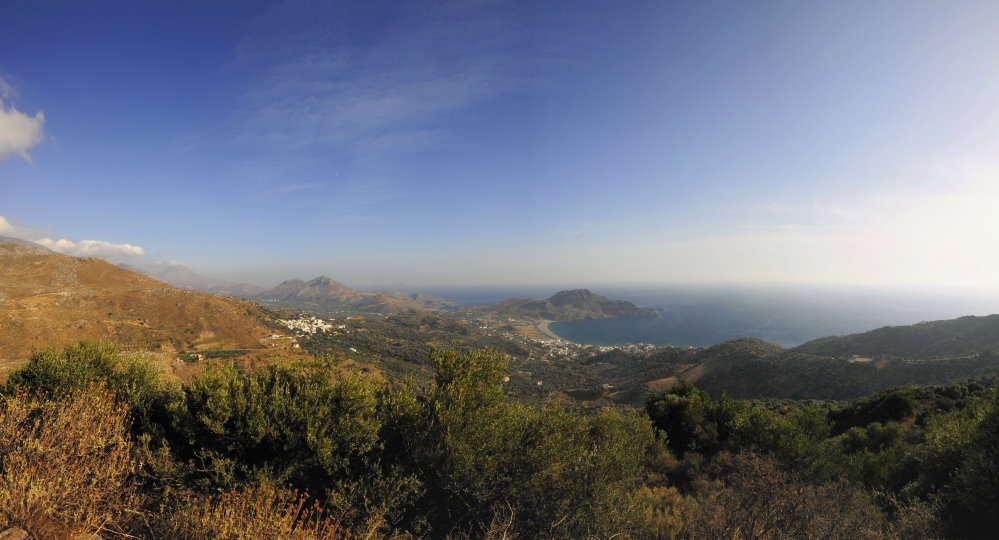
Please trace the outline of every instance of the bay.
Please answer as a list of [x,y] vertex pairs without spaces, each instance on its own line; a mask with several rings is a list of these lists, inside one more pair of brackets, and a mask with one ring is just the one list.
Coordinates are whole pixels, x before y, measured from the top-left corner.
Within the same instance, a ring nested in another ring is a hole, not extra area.
[[598,345],[624,345],[630,343],[702,347],[744,337],[754,337],[791,347],[819,337],[863,332],[884,326],[913,324],[924,321],[954,318],[966,315],[984,315],[999,312],[999,297],[966,291],[951,291],[822,287],[740,286],[711,287],[671,286],[607,286],[592,290],[607,297],[632,301],[638,306],[659,309],[657,318],[568,321],[551,323],[548,328],[559,337],[576,343]]

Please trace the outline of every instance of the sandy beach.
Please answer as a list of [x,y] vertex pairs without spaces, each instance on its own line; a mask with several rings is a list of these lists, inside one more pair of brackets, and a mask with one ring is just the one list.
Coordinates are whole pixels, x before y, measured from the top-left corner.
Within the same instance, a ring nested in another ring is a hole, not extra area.
[[539,331],[547,336],[561,341],[566,341],[554,333],[549,329],[549,324],[555,321],[547,320],[542,320],[538,322],[537,327]]

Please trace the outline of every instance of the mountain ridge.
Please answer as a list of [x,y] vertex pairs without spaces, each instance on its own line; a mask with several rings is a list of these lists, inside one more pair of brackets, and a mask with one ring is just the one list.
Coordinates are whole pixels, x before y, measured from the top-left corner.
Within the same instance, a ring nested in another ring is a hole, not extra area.
[[407,293],[395,291],[366,291],[352,288],[327,276],[323,275],[306,282],[299,279],[286,280],[273,288],[253,295],[251,298],[269,305],[295,308],[310,311],[335,311],[386,314],[394,314],[414,310],[438,310],[456,306],[457,304],[437,297],[421,293]]
[[951,319],[923,322],[912,325],[887,326],[866,332],[839,336],[829,336],[815,339],[793,348],[798,353],[828,356],[853,356],[888,355],[924,359],[974,354],[989,350],[999,350],[999,313],[985,316],[967,316]]
[[785,349],[776,344],[752,338],[732,340],[698,351],[693,364],[672,379],[692,382],[715,396],[724,391],[733,397],[759,397],[805,399],[852,399],[894,386],[912,384],[941,384],[995,374],[999,368],[999,315],[964,317],[899,326],[888,326],[862,333],[819,338],[793,348]]

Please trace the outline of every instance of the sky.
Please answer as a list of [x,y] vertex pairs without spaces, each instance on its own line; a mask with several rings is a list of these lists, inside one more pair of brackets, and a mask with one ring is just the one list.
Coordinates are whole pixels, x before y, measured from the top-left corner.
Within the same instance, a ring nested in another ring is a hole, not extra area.
[[325,274],[355,287],[503,284],[673,283],[775,283],[999,290],[999,1],[681,2],[487,2],[472,0],[424,2],[58,2],[14,0],[5,2],[0,23],[0,234],[31,239],[58,251],[138,265],[181,263],[206,276],[266,286]]

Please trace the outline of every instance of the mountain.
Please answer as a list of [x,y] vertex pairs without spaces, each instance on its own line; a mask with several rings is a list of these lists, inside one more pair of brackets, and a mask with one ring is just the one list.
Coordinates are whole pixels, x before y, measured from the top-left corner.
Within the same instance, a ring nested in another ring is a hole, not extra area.
[[266,288],[243,283],[235,284],[204,276],[192,270],[184,264],[175,262],[167,263],[149,263],[133,265],[119,262],[120,267],[139,272],[178,288],[189,289],[216,294],[246,298],[251,298],[255,295],[267,290]]
[[278,351],[291,341],[271,339],[272,334],[281,334],[266,311],[254,302],[175,288],[142,274],[113,265],[101,259],[72,257],[22,244],[7,242],[0,245],[0,363],[13,365],[27,359],[33,350],[54,346],[61,346],[83,340],[107,339],[120,343],[127,349],[149,349],[167,352],[245,349],[253,352],[248,355],[262,358],[287,353],[292,356],[301,354],[290,349]]
[[263,292],[269,290],[264,287],[243,283],[231,284],[220,285],[201,290],[211,293],[250,299]]
[[644,318],[657,316],[654,310],[638,307],[630,302],[610,299],[593,293],[586,289],[560,291],[548,299],[539,298],[529,299],[510,299],[492,305],[463,308],[463,311],[479,312],[493,317],[560,321],[590,319],[627,318]]
[[328,312],[336,311],[358,313],[394,314],[414,310],[433,310],[454,307],[455,303],[426,294],[413,294],[391,291],[364,291],[355,289],[325,276],[321,276],[307,282],[295,279],[285,281],[272,289],[255,294],[253,298],[270,305]]
[[181,263],[149,263],[139,264],[117,263],[120,267],[144,274],[157,280],[162,281],[174,287],[186,289],[201,290],[205,293],[208,289],[222,285],[220,281],[200,275]]
[[724,390],[731,397],[761,397],[803,399],[852,399],[894,386],[943,384],[984,376],[994,377],[999,369],[999,314],[982,317],[971,316],[904,326],[885,327],[865,333],[821,338],[790,349],[755,339],[741,339],[720,344],[697,352],[692,364],[670,381],[686,380],[717,396]]

